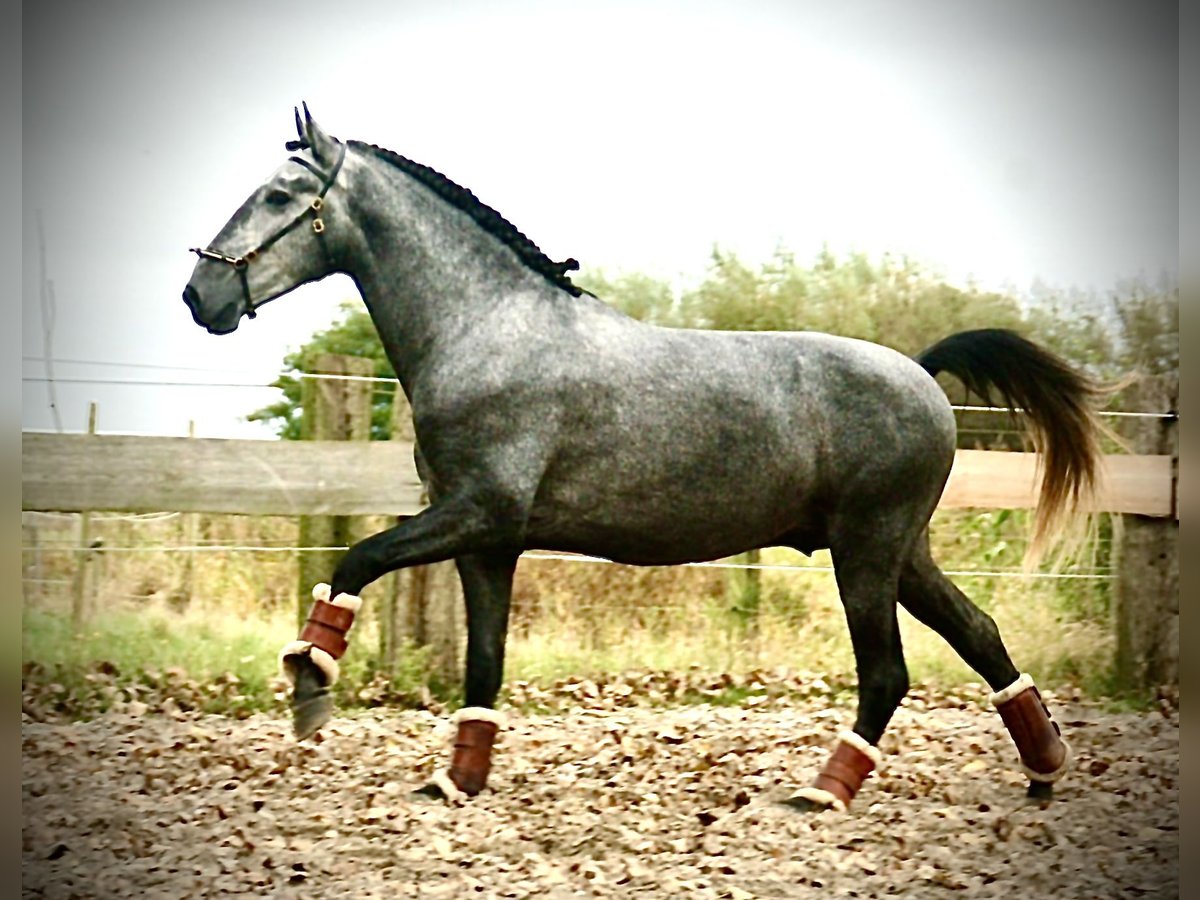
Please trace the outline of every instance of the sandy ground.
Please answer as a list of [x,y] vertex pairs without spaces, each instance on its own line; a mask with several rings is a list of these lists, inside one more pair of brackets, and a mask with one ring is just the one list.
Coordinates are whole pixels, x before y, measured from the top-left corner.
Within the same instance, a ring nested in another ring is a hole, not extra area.
[[1074,751],[1076,767],[1049,804],[1027,803],[1013,748],[996,714],[978,699],[910,695],[883,740],[885,768],[869,779],[848,814],[801,815],[775,802],[811,780],[853,711],[802,700],[773,700],[745,707],[579,708],[560,715],[514,715],[497,753],[489,790],[462,807],[410,799],[408,792],[446,760],[449,731],[444,719],[427,712],[369,712],[337,718],[316,743],[295,744],[284,719],[262,715],[243,720],[129,709],[75,725],[26,721],[23,727],[23,895],[51,898],[270,896],[323,897],[637,897],[654,898],[913,897],[1098,898],[1179,896],[1178,719],[1173,713],[1111,714],[1092,704],[1048,699]]

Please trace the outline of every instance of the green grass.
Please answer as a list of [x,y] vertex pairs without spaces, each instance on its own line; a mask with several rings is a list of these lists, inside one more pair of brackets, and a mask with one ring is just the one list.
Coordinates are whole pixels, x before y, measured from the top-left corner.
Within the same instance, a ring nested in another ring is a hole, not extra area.
[[264,684],[277,672],[277,649],[294,636],[294,622],[284,614],[253,617],[172,612],[153,607],[138,611],[114,610],[92,618],[79,635],[73,634],[68,617],[46,610],[26,610],[24,617],[23,658],[47,667],[60,668],[84,667],[106,662],[120,671],[182,669],[194,678],[209,678],[229,672]]
[[[844,617],[826,551],[807,558],[786,549],[764,549],[760,561],[812,569],[763,570],[753,586],[724,570],[688,567],[648,569],[528,561],[519,566],[505,681],[544,685],[633,671],[731,673],[784,669],[853,684],[855,668]],[[22,639],[26,695],[48,696],[60,710],[92,711],[158,691],[158,696],[190,695],[194,704],[211,711],[265,709],[287,711],[277,692],[277,649],[295,636],[294,571],[278,555],[213,557],[195,571],[194,605],[181,613],[164,602],[179,574],[165,555],[124,554],[107,561],[91,620],[82,634],[73,634],[65,613],[67,597],[36,593],[24,611]],[[1107,582],[959,576],[955,582],[996,620],[1015,664],[1047,689],[1070,684],[1095,697],[1113,696],[1110,586]],[[421,703],[430,696],[453,703],[461,686],[430,683],[426,654],[409,647],[394,678],[382,680],[377,670],[374,596],[342,662],[343,678],[335,690],[339,706]],[[980,567],[1011,570],[1020,566],[1026,522],[1023,513],[939,512],[936,554],[947,569]],[[900,611],[902,639],[912,682],[947,687],[981,681],[939,637]],[[205,521],[213,539],[253,545],[263,523],[209,516]],[[740,703],[749,695],[734,687],[676,699],[682,702]],[[70,575],[69,560],[46,552],[46,575]],[[1108,560],[1102,542],[1088,562],[1102,567]],[[144,527],[169,543],[166,524]],[[133,589],[154,593],[136,601],[123,594]],[[116,545],[137,542],[132,534],[112,536]]]
[[[67,614],[45,609],[27,609],[24,614],[23,649],[25,700],[35,699],[42,710],[74,717],[85,717],[123,703],[146,701],[158,705],[169,698],[182,708],[237,715],[268,710],[283,713],[286,709],[278,666],[278,649],[295,638],[296,628],[292,613],[282,610],[238,614],[190,611],[182,613],[151,604],[142,609],[117,608],[94,617],[76,634]],[[378,675],[373,651],[378,642],[373,628],[365,624],[340,663],[341,674],[334,693],[340,707],[418,703],[426,677],[426,651],[406,646],[400,650],[398,670],[390,680]]]
[[118,703],[171,698],[181,707],[236,714],[271,708],[276,702],[272,683],[277,673],[277,650],[294,632],[294,626],[282,617],[210,617],[148,608],[140,611],[114,610],[93,618],[79,634],[74,633],[68,616],[45,610],[25,610],[23,636],[23,659],[26,664],[25,692],[40,699],[42,707],[75,717],[101,711]]

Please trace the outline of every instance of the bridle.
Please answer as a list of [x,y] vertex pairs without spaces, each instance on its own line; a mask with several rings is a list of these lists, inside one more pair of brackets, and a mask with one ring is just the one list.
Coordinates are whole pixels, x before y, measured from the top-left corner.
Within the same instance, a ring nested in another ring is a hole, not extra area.
[[[246,306],[245,315],[252,320],[256,315],[255,309],[268,301],[256,304],[252,301],[248,279],[248,267],[267,250],[298,227],[310,216],[312,231],[316,236],[327,264],[334,265],[325,238],[325,224],[321,216],[324,205],[324,198],[333,185],[339,173],[346,154],[346,145],[340,142],[338,156],[331,170],[326,174],[304,158],[293,156],[289,160],[299,164],[317,175],[322,182],[320,191],[300,213],[288,223],[280,228],[254,248],[239,256],[234,256],[213,248],[188,248],[197,256],[231,265],[240,277]],[[296,145],[289,144],[289,149]]]

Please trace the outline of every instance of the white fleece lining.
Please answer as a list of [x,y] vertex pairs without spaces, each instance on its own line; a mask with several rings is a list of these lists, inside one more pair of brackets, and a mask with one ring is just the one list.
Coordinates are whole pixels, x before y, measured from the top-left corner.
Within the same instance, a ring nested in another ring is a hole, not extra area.
[[846,805],[838,798],[830,792],[810,786],[797,790],[790,799],[803,799],[839,812],[846,812]]
[[451,720],[456,725],[466,721],[479,721],[490,722],[496,725],[499,730],[507,726],[507,718],[504,713],[493,709],[478,707],[462,707],[452,715]]
[[1014,683],[1005,688],[1000,691],[990,694],[989,699],[993,706],[998,706],[1014,698],[1026,690],[1035,687],[1034,682],[1029,674],[1023,673]]
[[839,733],[838,739],[862,753],[872,761],[876,772],[882,768],[882,754],[878,748],[870,744],[863,738],[853,731],[846,730]]
[[312,592],[313,600],[327,602],[335,606],[348,609],[356,613],[360,610],[363,602],[361,598],[355,595],[340,593],[334,598],[330,599],[331,586],[327,584],[321,583],[314,586]]
[[431,782],[443,791],[447,800],[457,804],[461,804],[467,799],[467,795],[458,788],[451,778],[448,768],[443,768],[435,771],[431,778]]
[[1021,767],[1024,774],[1032,781],[1046,783],[1054,783],[1065,775],[1069,769],[1073,760],[1070,745],[1061,740],[1065,750],[1064,760],[1059,768],[1050,773],[1040,773],[1036,772],[1023,763]]
[[297,640],[284,645],[279,655],[279,664],[281,673],[289,682],[294,684],[294,678],[284,663],[286,657],[296,655],[309,655],[312,660],[325,675],[328,685],[333,685],[338,680],[339,668],[337,660],[325,651],[315,646],[310,642]]

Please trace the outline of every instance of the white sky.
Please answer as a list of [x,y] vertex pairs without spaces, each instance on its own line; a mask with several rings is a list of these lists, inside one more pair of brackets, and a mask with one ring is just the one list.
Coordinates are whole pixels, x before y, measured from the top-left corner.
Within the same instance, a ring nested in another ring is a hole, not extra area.
[[[814,2],[381,2],[205,2],[39,0],[24,5],[22,354],[26,378],[45,375],[36,216],[42,215],[57,311],[52,337],[63,429],[82,429],[88,400],[99,401],[100,430],[184,435],[193,419],[200,437],[270,436],[240,417],[277,397],[270,389],[78,385],[68,379],[270,381],[285,354],[332,321],[341,300],[356,295],[350,279],[337,276],[273,302],[231,336],[213,337],[195,325],[179,296],[195,261],[185,248],[207,243],[248,194],[285,159],[293,107],[303,99],[330,134],[380,144],[440,170],[504,214],[553,257],[691,282],[701,278],[714,242],[761,262],[779,244],[808,260],[821,247],[910,254],[956,280],[1024,292],[1034,280],[1106,291],[1124,277],[1176,275],[1178,263],[1178,65],[1175,4],[1087,0],[987,4],[938,0]],[[45,382],[26,380],[22,391],[24,428],[54,428]]]

